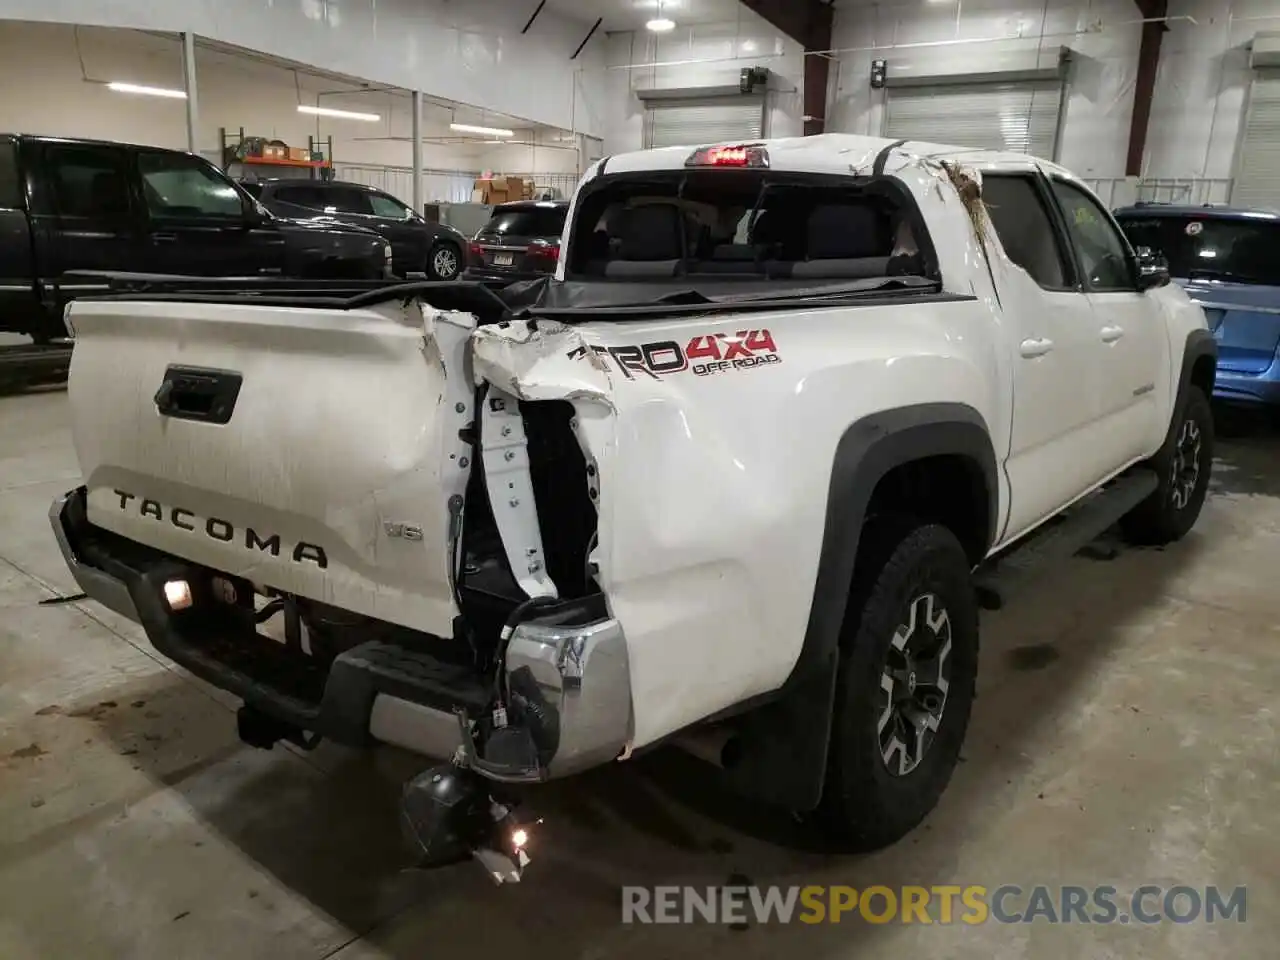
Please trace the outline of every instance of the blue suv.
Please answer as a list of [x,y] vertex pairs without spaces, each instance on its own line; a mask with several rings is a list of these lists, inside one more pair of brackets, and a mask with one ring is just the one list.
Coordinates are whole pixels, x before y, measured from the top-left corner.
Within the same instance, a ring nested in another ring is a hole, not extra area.
[[1214,394],[1219,399],[1253,404],[1280,405],[1280,213],[1212,206],[1183,206],[1155,203],[1141,203],[1114,212],[1134,248],[1147,247],[1165,256],[1173,277],[1203,309],[1220,348]]

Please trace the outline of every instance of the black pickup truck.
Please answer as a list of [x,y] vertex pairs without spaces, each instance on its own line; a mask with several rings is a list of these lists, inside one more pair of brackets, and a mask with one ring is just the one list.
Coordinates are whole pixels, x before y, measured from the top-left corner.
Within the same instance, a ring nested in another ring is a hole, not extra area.
[[207,160],[184,152],[118,143],[0,134],[0,332],[26,334],[39,344],[64,337],[63,308],[73,298],[105,289],[91,273],[112,272],[199,277],[272,277],[356,280],[390,277],[393,258],[390,245],[374,230],[331,221],[283,219],[270,213]]

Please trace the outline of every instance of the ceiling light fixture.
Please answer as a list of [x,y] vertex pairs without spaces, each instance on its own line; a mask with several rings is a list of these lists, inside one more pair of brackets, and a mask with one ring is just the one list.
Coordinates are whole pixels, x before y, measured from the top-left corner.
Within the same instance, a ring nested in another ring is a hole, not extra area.
[[470,133],[500,137],[513,137],[515,132],[509,129],[498,128],[454,122],[450,124],[450,129],[456,132]]
[[350,111],[332,108],[306,105],[297,105],[297,111],[304,114],[369,122],[375,122],[381,119],[379,114]]
[[671,19],[664,17],[659,17],[649,20],[646,24],[646,29],[652,32],[659,33],[663,33],[673,31],[677,24]]
[[123,82],[108,82],[107,87],[116,92],[153,96],[177,99],[186,99],[186,91],[175,89],[154,87]]

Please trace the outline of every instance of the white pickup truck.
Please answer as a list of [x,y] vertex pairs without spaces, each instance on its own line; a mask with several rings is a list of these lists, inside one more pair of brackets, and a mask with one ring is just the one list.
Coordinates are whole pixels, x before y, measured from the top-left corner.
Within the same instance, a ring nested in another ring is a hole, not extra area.
[[84,594],[141,623],[160,652],[243,699],[240,734],[256,746],[326,737],[351,745],[390,743],[451,762],[487,783],[529,783],[570,774],[697,733],[735,786],[822,823],[834,847],[867,849],[900,839],[936,805],[956,764],[975,692],[979,610],[1035,561],[1072,551],[1117,521],[1138,541],[1172,542],[1193,526],[1205,496],[1211,461],[1215,348],[1202,316],[1149,251],[1133,252],[1103,205],[1065,169],[1029,157],[840,135],[637,153],[596,162],[576,190],[554,279],[503,298],[467,284],[415,284],[349,294],[256,286],[224,291],[159,284],[71,305],[68,316],[76,341],[68,386],[83,485],[53,505],[53,530]]

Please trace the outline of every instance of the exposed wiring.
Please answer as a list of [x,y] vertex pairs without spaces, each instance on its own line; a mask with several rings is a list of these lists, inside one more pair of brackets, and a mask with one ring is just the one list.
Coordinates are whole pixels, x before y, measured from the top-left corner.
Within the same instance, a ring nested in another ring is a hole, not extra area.
[[499,635],[499,640],[495,658],[494,692],[500,707],[509,700],[509,691],[506,687],[505,678],[505,666],[507,649],[511,638],[516,630],[537,608],[556,604],[558,600],[552,597],[536,596],[521,602],[509,614]]

